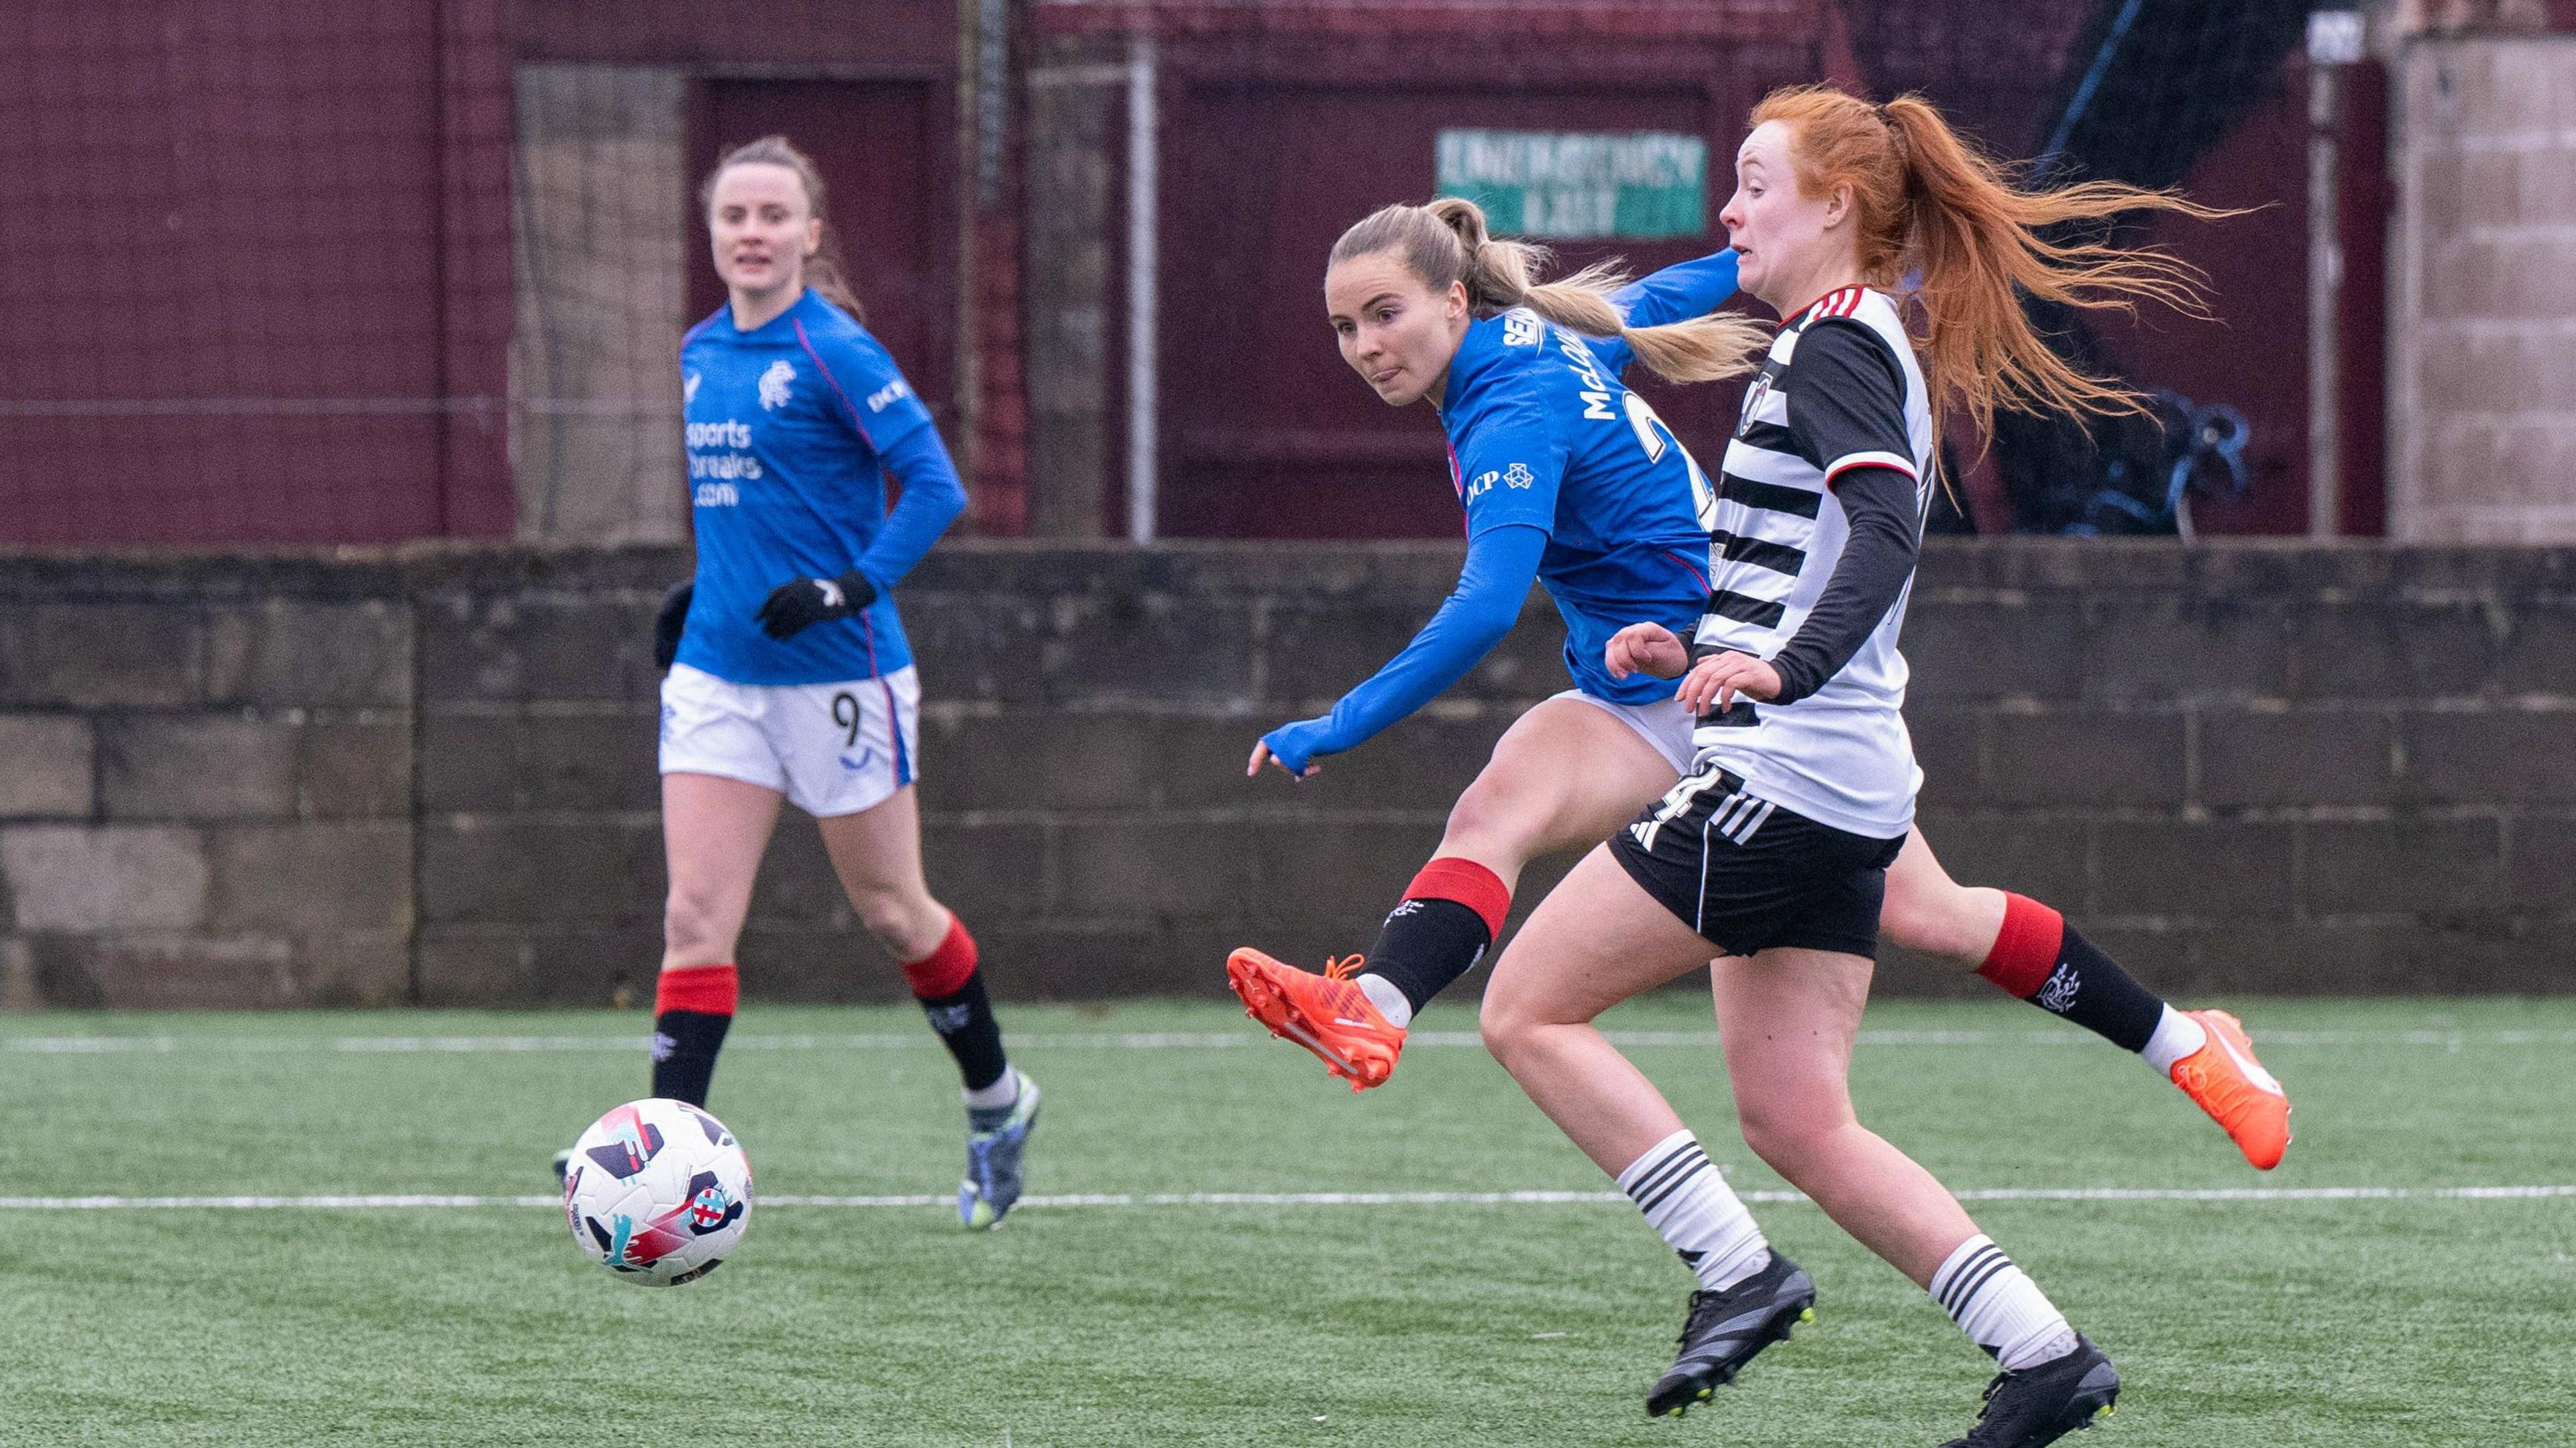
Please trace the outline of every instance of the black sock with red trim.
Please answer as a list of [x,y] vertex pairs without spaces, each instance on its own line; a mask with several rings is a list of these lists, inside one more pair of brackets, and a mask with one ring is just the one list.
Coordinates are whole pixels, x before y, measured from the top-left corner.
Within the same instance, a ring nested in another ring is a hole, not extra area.
[[2091,1030],[2129,1051],[2144,1051],[2166,1011],[2166,1003],[2063,921],[2058,911],[2038,901],[2007,892],[2005,921],[1979,973],[2011,994]]
[[657,981],[655,1032],[651,1042],[651,1095],[705,1106],[715,1065],[738,1004],[738,970],[734,964],[666,967]]
[[1428,862],[1409,885],[1405,897],[1387,917],[1370,951],[1363,974],[1383,977],[1401,992],[1414,1013],[1475,966],[1498,934],[1510,904],[1510,891],[1497,874],[1481,864],[1458,857],[1441,857]]

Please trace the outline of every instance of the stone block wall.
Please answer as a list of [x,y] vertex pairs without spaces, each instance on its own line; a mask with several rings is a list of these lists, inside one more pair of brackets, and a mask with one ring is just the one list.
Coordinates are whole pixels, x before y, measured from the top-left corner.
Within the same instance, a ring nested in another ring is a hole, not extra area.
[[60,1005],[154,1006],[396,1002],[410,998],[414,919],[411,808],[412,623],[402,599],[360,586],[331,566],[232,564],[119,567],[89,561],[20,559],[0,584],[0,870],[11,932],[1,966],[18,976],[14,991]]
[[[1907,711],[1927,778],[1920,823],[1955,877],[2016,887],[2060,905],[2089,935],[2166,989],[2179,993],[2563,990],[2576,987],[2576,891],[2553,882],[2576,790],[2576,556],[2558,551],[2247,545],[2199,550],[2000,548],[1938,550],[1919,583],[1905,637],[1916,680]],[[1920,962],[1897,962],[1892,973],[1928,987],[1960,984]]]
[[[678,551],[451,551],[280,559],[16,559],[0,583],[0,1002],[129,1005],[597,1003],[650,992],[663,886],[647,622]],[[2576,550],[1935,541],[1906,628],[1925,831],[1954,875],[2044,897],[2152,981],[2174,992],[2552,991],[2576,988],[2576,697]],[[1513,717],[1562,683],[1552,609],[1535,598],[1521,630],[1435,707],[1303,783],[1241,774],[1261,730],[1316,710],[1399,648],[1455,579],[1448,545],[1204,545],[1155,548],[947,545],[905,585],[905,611],[925,677],[921,796],[932,884],[975,926],[999,990],[1017,998],[1212,991],[1225,949],[1249,941],[1302,961],[1356,948],[1437,839],[1448,807]],[[851,918],[809,823],[789,811],[771,848],[742,952],[752,993],[776,999],[895,998],[900,979]],[[1949,966],[1892,956],[1883,990],[1983,990]],[[1559,859],[1524,877],[1523,912],[1564,869]]]
[[2424,37],[2405,44],[2395,65],[2396,211],[2391,223],[2390,360],[2390,534],[2417,542],[2567,542],[2576,539],[2576,500],[2563,481],[2576,450],[2576,239],[2576,35],[2496,35]]

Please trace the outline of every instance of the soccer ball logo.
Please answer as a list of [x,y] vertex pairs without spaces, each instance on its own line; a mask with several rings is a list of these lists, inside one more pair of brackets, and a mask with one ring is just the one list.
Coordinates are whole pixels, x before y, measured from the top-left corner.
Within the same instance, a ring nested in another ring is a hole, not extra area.
[[564,1192],[566,1218],[576,1241],[592,1260],[638,1285],[678,1285],[705,1275],[729,1257],[746,1230],[752,1201],[752,1173],[740,1144],[723,1124],[697,1107],[668,1099],[647,1099],[616,1107],[593,1124],[576,1145]]

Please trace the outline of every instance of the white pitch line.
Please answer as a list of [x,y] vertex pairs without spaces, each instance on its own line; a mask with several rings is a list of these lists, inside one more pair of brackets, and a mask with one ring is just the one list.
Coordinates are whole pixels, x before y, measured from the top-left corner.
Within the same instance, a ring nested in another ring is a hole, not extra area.
[[[1031,1208],[1172,1207],[1625,1205],[1630,1199],[1616,1191],[1520,1190],[1491,1192],[1421,1191],[1126,1193],[1035,1195],[1022,1198],[1019,1206]],[[1954,1193],[1962,1201],[2219,1202],[2279,1202],[2377,1200],[2512,1200],[2576,1198],[2576,1184],[2429,1187],[2177,1188],[2072,1187],[1971,1189]],[[0,1197],[0,1210],[47,1211],[159,1210],[354,1210],[430,1208],[561,1207],[555,1195],[338,1194],[314,1195]],[[763,1207],[905,1209],[954,1206],[953,1195],[769,1195],[756,1200]],[[1801,1203],[1808,1199],[1796,1192],[1757,1189],[1739,1194],[1754,1203]]]
[[[648,1043],[643,1035],[526,1035],[275,1037],[231,1036],[0,1036],[0,1051],[43,1055],[210,1052],[288,1053],[318,1050],[346,1054],[477,1054],[642,1052]],[[2447,1048],[2576,1045],[2576,1031],[2279,1031],[2260,1032],[2256,1042],[2262,1047],[2407,1046]],[[1174,1050],[1229,1049],[1260,1045],[1271,1038],[1254,1032],[1036,1033],[1012,1033],[1014,1050]],[[1856,1041],[1862,1047],[2064,1046],[2094,1042],[2091,1034],[2061,1030],[1890,1030],[1861,1030]],[[856,1034],[739,1034],[728,1039],[727,1049],[764,1052],[917,1050],[937,1044],[927,1033],[864,1033]],[[1716,1048],[1721,1044],[1716,1031],[1611,1031],[1604,1033],[1614,1046]],[[1482,1048],[1475,1031],[1424,1031],[1413,1032],[1406,1043],[1413,1048]]]

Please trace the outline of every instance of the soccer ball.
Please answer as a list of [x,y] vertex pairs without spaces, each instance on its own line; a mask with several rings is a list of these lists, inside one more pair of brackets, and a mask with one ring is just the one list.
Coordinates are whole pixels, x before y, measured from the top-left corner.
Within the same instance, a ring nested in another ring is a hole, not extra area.
[[653,1098],[630,1102],[605,1113],[582,1134],[572,1151],[564,1181],[564,1209],[575,1240],[590,1259],[639,1285],[677,1285],[701,1278],[730,1256],[745,1232],[752,1205],[752,1173],[745,1153],[731,1131],[704,1110],[677,1100]]

